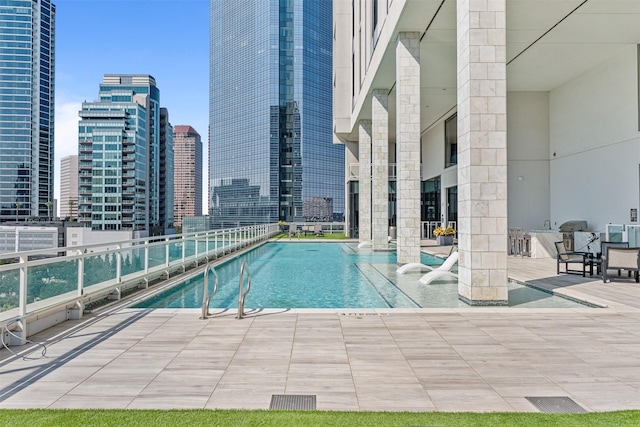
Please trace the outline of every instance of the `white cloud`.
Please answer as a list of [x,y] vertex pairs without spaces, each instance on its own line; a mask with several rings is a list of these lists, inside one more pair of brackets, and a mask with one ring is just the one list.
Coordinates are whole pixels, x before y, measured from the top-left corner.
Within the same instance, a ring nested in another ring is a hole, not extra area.
[[66,156],[78,153],[78,124],[79,118],[78,114],[82,105],[81,101],[71,102],[56,103],[55,114],[55,131],[54,142],[55,146],[54,175],[54,197],[60,201],[60,159]]

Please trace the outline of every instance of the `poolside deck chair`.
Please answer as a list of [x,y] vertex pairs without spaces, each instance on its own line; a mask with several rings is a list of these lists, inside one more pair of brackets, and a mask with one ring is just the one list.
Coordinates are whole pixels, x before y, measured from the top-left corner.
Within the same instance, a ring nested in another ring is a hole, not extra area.
[[445,268],[450,270],[455,263],[458,259],[458,255],[457,251],[449,253],[450,254],[441,266],[435,268],[421,263],[408,263],[401,266],[397,268],[396,273],[399,274],[403,274],[410,270],[421,269],[432,271],[438,269]]
[[606,252],[602,257],[602,274],[603,282],[606,283],[611,278],[607,274],[607,270],[611,269],[616,270],[624,270],[634,274],[634,278],[636,282],[640,281],[639,273],[640,269],[640,248],[635,247],[629,248],[609,246],[606,248]]
[[[608,247],[618,247],[629,248],[629,242],[622,242],[600,241],[600,252],[595,259],[592,260],[594,264],[597,268],[597,274],[602,276],[602,256],[606,254]],[[621,270],[618,270],[618,275],[621,275]]]
[[448,277],[452,279],[457,279],[458,275],[454,272],[443,270],[434,270],[424,275],[419,281],[423,284],[429,284],[435,280],[442,279]]
[[[560,267],[561,263],[565,265],[565,273],[570,274],[581,274],[584,278],[586,275],[586,268],[589,264],[588,256],[588,252],[579,252],[567,251],[563,241],[555,242],[557,253],[557,274],[561,274]],[[582,268],[579,270],[569,268],[569,264],[580,264]]]
[[438,267],[434,268],[429,272],[424,275],[419,279],[420,283],[425,284],[429,284],[434,281],[440,279],[447,277],[453,278],[457,279],[457,274],[451,271],[453,267],[458,260],[459,256],[459,252],[457,251],[451,254],[445,261],[443,264]]

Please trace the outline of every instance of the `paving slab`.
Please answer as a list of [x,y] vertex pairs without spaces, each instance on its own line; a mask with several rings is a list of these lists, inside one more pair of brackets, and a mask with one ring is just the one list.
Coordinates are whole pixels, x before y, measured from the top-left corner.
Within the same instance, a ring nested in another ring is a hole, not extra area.
[[589,411],[640,409],[640,285],[624,279],[605,284],[598,278],[555,274],[555,260],[509,257],[509,277],[553,292],[597,303],[606,308],[540,308],[472,307],[409,309],[254,310],[241,320],[235,319],[235,310],[224,310],[200,321],[200,309],[133,309],[121,304],[75,321],[65,322],[30,338],[46,346],[46,355],[39,358],[38,347],[24,359],[29,346],[11,348],[18,356],[0,348],[0,408],[224,408],[269,409],[272,394],[316,395],[319,410],[452,411],[538,411],[525,397],[548,396],[567,396]]

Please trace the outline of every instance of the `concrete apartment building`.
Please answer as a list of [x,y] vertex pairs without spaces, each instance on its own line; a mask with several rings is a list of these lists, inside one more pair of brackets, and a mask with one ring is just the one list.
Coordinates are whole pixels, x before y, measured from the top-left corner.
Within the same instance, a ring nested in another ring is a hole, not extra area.
[[565,221],[586,220],[594,233],[608,232],[610,223],[620,225],[630,236],[638,231],[640,140],[638,80],[640,31],[640,2],[599,0],[531,1],[507,0],[358,0],[334,3],[334,141],[345,146],[347,229],[377,248],[385,248],[389,225],[397,225],[398,263],[419,262],[421,222],[433,219],[456,222],[459,248],[458,294],[461,300],[473,305],[507,304],[507,228],[516,226],[530,232],[533,244],[542,244],[544,232],[556,232]]
[[200,134],[192,127],[188,125],[176,125],[173,129],[173,142],[175,163],[174,170],[174,214],[176,226],[182,226],[182,218],[186,216],[198,216],[202,215],[202,174],[203,148]]
[[60,165],[60,187],[59,216],[64,219],[71,216],[73,208],[74,217],[77,213],[78,191],[78,155],[70,155],[61,158]]

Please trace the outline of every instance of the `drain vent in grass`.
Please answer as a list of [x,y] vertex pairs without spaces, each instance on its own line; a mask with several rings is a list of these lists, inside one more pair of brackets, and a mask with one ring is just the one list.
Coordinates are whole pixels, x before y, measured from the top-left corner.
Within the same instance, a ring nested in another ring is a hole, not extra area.
[[270,410],[316,410],[316,395],[272,395],[270,406]]
[[525,397],[530,402],[543,413],[565,413],[569,414],[576,413],[584,413],[588,412],[569,397]]

